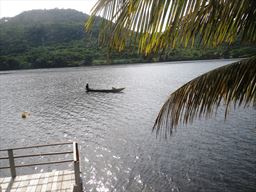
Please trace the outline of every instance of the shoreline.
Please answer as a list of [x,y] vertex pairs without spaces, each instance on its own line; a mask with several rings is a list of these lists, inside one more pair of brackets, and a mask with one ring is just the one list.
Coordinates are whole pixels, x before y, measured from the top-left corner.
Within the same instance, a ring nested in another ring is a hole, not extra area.
[[164,61],[160,62],[158,61],[154,62],[150,62],[132,63],[121,63],[103,64],[95,64],[83,66],[62,67],[44,68],[35,68],[23,69],[5,70],[0,70],[0,75],[12,74],[12,73],[21,71],[44,70],[60,69],[64,69],[68,68],[72,69],[85,68],[90,68],[88,67],[95,68],[103,67],[118,66],[130,66],[134,65],[135,66],[142,65],[146,65],[151,64],[149,65],[166,64],[184,64],[192,62],[200,62],[205,61],[205,62],[224,61],[234,61],[234,62],[238,61],[242,59],[247,59],[245,58],[235,58],[227,59],[222,58],[218,59],[204,59],[190,60],[186,60],[168,61]]

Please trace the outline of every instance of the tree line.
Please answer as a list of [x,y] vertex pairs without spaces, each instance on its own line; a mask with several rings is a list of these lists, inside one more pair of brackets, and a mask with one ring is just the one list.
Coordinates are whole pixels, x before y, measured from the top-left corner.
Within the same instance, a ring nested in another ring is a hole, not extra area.
[[251,45],[240,47],[235,44],[231,47],[226,45],[217,48],[205,49],[199,46],[191,48],[183,48],[181,47],[167,50],[161,54],[153,54],[145,56],[137,53],[134,48],[127,48],[121,52],[113,51],[109,53],[107,47],[98,45],[98,37],[100,26],[100,20],[98,17],[98,23],[93,28],[90,33],[85,32],[84,27],[84,23],[89,16],[75,10],[55,9],[50,10],[38,10],[28,11],[12,18],[2,18],[0,21],[0,70],[43,68],[70,67],[91,65],[104,64],[129,63],[165,61],[204,59],[231,58],[238,57],[247,57],[256,53],[256,45]]

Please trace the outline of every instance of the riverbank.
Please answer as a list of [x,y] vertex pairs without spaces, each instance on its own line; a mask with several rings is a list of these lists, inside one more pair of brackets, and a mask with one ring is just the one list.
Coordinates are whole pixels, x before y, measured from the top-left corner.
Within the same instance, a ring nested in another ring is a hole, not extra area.
[[132,60],[133,62],[127,60],[127,62],[114,62],[110,64],[108,63],[100,62],[96,63],[98,62],[89,65],[85,65],[79,66],[81,65],[76,66],[72,66],[56,67],[52,67],[46,68],[48,67],[40,68],[30,68],[20,69],[4,70],[0,70],[0,75],[11,73],[10,71],[26,70],[41,69],[47,69],[64,68],[68,68],[91,67],[110,66],[132,65],[149,64],[167,63],[170,64],[179,64],[192,62],[203,61],[209,62],[210,61],[234,61],[234,62],[245,58],[233,58],[227,59],[223,58],[219,58],[217,59],[202,59],[188,60],[190,59],[184,60],[174,60],[162,61],[158,61],[146,62],[148,61],[140,62],[136,62],[136,60]]

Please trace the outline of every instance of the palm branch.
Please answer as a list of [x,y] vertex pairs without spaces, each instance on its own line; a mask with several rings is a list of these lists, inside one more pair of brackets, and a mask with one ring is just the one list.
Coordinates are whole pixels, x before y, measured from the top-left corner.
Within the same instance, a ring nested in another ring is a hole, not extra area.
[[[232,0],[99,0],[96,4],[92,11],[92,15],[86,23],[86,28],[90,29],[97,15],[104,18],[99,37],[102,44],[106,43],[110,48],[123,49],[131,44],[137,44],[139,52],[146,54],[180,46],[193,46],[196,39],[200,38],[200,43],[204,46],[217,46],[223,43],[231,44],[238,39],[242,43],[247,42],[252,43],[256,42],[256,0],[242,0],[238,1]],[[226,103],[226,116],[231,102],[238,106],[242,105],[247,106],[251,104],[255,105],[256,101],[256,60],[254,56],[253,58],[237,62],[220,68],[207,73],[189,82],[171,94],[169,98],[163,106],[155,122],[153,130],[166,136],[172,133],[173,128],[180,122],[186,123],[191,122],[197,117],[206,116],[211,116],[218,108],[222,100]]]
[[101,28],[100,39],[103,44],[105,43],[109,46],[121,50],[132,43],[138,45],[138,51],[147,54],[153,52],[157,52],[163,49],[180,46],[193,46],[196,38],[200,37],[202,45],[209,46],[217,46],[224,42],[231,44],[240,36],[242,42],[256,42],[256,0],[242,0],[238,1],[230,0],[99,0],[94,7],[92,11],[92,15],[86,23],[86,28],[90,29],[97,15],[101,16],[105,19]]
[[180,122],[185,124],[193,122],[193,119],[202,117],[203,116],[210,117],[217,109],[223,100],[226,108],[225,116],[226,118],[231,102],[234,106],[234,107],[243,105],[245,107],[252,105],[256,106],[256,57],[252,57],[252,58],[233,63],[216,69],[202,75],[190,81],[172,93],[161,109],[155,122],[153,130],[155,130],[157,134],[164,133],[165,137],[172,133],[173,128],[177,126]]

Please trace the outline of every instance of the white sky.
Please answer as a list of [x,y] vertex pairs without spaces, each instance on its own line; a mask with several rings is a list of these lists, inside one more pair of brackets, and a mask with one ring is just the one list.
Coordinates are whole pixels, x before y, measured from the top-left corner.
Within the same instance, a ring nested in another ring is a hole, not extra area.
[[23,12],[24,11],[26,11],[34,9],[45,9],[62,8],[66,9],[68,8],[75,9],[82,12],[89,14],[91,9],[93,6],[97,1],[98,0],[0,0],[0,18],[5,17],[12,17],[17,15]]

